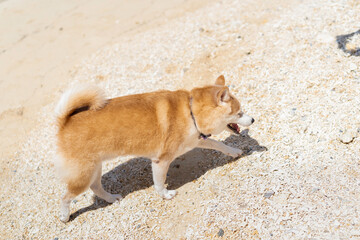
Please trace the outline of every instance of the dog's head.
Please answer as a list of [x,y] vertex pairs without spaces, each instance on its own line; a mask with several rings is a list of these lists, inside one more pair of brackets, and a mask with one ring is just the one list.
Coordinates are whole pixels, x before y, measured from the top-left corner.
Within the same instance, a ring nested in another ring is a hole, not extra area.
[[254,123],[254,119],[243,112],[240,105],[239,101],[230,93],[229,89],[225,84],[224,76],[220,75],[217,79],[214,85],[192,89],[191,94],[193,99],[192,108],[199,130],[200,131],[205,134],[218,134],[225,130],[231,130],[232,133],[238,134],[240,133],[240,129],[239,125],[244,126],[249,126]]

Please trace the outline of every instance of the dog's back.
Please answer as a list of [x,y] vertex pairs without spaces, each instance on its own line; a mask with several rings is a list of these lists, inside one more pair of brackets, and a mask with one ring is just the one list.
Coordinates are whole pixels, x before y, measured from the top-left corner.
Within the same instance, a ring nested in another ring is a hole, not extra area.
[[[63,110],[66,114],[61,115],[59,118],[58,146],[61,153],[67,158],[71,159],[98,158],[101,160],[108,157],[122,155],[134,155],[143,156],[151,158],[154,157],[170,144],[175,141],[180,142],[188,129],[190,124],[189,93],[185,91],[164,91],[126,96],[108,100],[101,107],[93,108],[91,104],[102,97],[96,95],[91,87],[89,92],[83,91],[76,96],[68,97],[80,105],[76,106],[70,102],[62,105],[70,106],[69,111]],[[89,98],[91,95],[93,99]]]

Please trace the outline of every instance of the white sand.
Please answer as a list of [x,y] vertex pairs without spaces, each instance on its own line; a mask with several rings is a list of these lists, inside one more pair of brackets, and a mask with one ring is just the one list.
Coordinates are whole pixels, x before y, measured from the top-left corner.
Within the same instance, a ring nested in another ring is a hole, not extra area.
[[224,74],[232,91],[240,99],[245,110],[256,119],[256,123],[240,137],[217,136],[228,144],[250,151],[248,155],[234,161],[215,151],[195,150],[181,157],[172,165],[168,178],[169,188],[178,190],[179,195],[170,201],[162,201],[153,191],[150,164],[142,159],[119,158],[105,164],[103,183],[108,191],[124,194],[125,199],[109,206],[99,199],[94,199],[90,190],[82,194],[73,205],[74,220],[64,225],[57,217],[59,202],[64,188],[56,181],[51,162],[55,155],[52,111],[62,91],[54,91],[51,102],[39,111],[39,122],[15,156],[3,162],[2,175],[3,182],[0,206],[1,219],[0,231],[4,239],[202,239],[216,238],[222,235],[226,239],[360,239],[360,233],[360,161],[359,157],[360,105],[360,57],[350,57],[337,48],[335,36],[359,30],[360,4],[356,1],[271,1],[266,4],[261,1],[240,1],[226,0],[202,7],[194,12],[186,13],[158,26],[120,37],[116,42],[100,49],[78,66],[70,78],[70,85],[79,82],[91,82],[102,86],[111,97],[132,93],[156,90],[160,88],[175,89],[182,87],[187,88],[212,82],[219,73]]

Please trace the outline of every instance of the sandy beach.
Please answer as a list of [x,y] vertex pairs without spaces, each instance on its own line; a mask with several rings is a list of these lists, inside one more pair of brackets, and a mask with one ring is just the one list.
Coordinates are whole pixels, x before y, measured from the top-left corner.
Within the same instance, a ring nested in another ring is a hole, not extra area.
[[[0,238],[5,239],[310,239],[360,239],[360,57],[343,52],[337,45],[336,37],[357,31],[360,27],[360,3],[354,0],[326,1],[273,0],[269,1],[201,0],[107,1],[37,1],[8,0],[0,2],[0,90],[0,143],[1,153]],[[242,129],[241,136],[230,136],[224,133],[213,137],[228,144],[245,150],[246,154],[238,159],[232,159],[216,151],[196,149],[178,158],[171,166],[167,182],[169,189],[177,189],[178,195],[170,201],[161,200],[153,190],[150,163],[147,159],[120,157],[106,163],[103,170],[103,186],[109,192],[122,194],[123,200],[110,205],[95,197],[89,189],[73,202],[71,222],[64,224],[58,220],[58,209],[64,188],[55,175],[52,161],[55,157],[55,139],[54,108],[64,90],[77,83],[91,83],[102,87],[109,97],[166,89],[172,90],[212,84],[219,74],[224,74],[230,89],[240,100],[246,112],[257,120],[249,129]],[[353,48],[360,48],[360,44],[354,37]]]

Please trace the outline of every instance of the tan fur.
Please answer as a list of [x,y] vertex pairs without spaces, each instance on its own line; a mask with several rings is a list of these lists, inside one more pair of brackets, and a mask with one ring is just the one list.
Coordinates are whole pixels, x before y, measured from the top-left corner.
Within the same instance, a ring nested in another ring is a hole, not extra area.
[[223,75],[221,75],[216,79],[215,84],[216,85],[220,85],[224,86],[225,84],[225,79]]
[[[213,148],[232,156],[237,156],[241,154],[241,150],[231,148],[219,142],[212,140],[206,140],[199,138],[200,132],[206,134],[216,134],[226,129],[226,125],[239,117],[240,104],[224,85],[225,79],[221,76],[216,80],[216,85],[193,89],[191,92],[183,90],[173,91],[163,91],[125,96],[107,100],[103,96],[102,91],[93,87],[81,88],[65,93],[59,104],[57,121],[59,126],[58,136],[58,151],[61,161],[63,179],[67,185],[67,192],[64,197],[61,208],[61,220],[66,222],[69,218],[69,206],[72,199],[90,187],[96,194],[110,203],[121,197],[112,195],[104,191],[101,185],[101,162],[107,159],[122,155],[142,156],[152,159],[153,173],[155,188],[163,198],[171,199],[176,192],[165,189],[166,173],[171,162],[180,155],[196,147]],[[197,126],[196,127],[191,116],[192,110]]]

